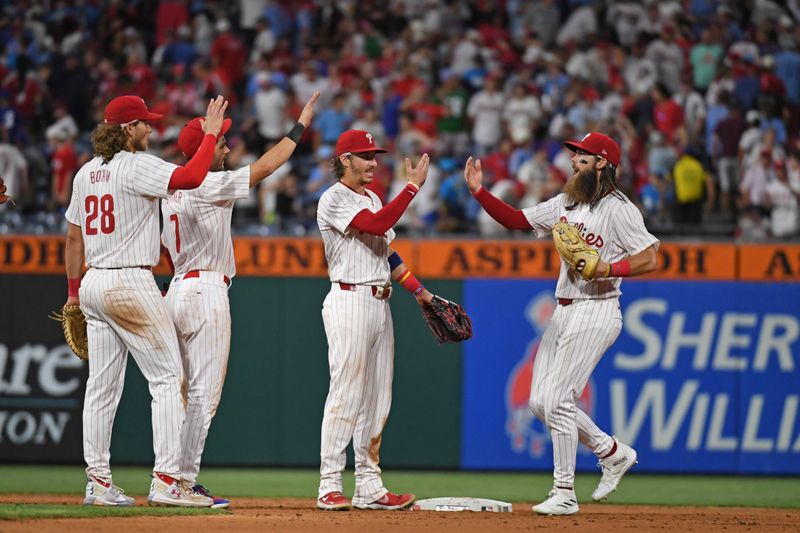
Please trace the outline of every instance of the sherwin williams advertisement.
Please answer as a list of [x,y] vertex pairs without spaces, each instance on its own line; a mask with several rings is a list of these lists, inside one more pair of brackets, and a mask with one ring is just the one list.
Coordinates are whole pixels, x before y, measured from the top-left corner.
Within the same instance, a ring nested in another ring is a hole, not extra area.
[[[669,281],[626,280],[622,286],[623,329],[618,339],[601,360],[576,404],[593,418],[601,428],[638,449],[640,471],[800,474],[800,371],[800,284],[788,283]],[[552,452],[548,430],[532,415],[527,405],[539,342],[555,305],[553,281],[474,280],[465,283],[465,304],[472,317],[476,337],[464,346],[462,464],[463,468],[552,470]],[[583,447],[578,447],[578,470],[594,470],[597,459]]]

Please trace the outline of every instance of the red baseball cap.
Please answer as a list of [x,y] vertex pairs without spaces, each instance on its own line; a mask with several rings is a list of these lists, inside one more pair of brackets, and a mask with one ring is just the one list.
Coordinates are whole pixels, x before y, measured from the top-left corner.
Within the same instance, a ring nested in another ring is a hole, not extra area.
[[105,106],[103,123],[108,124],[126,124],[138,120],[154,120],[162,118],[163,114],[153,113],[149,111],[143,99],[137,96],[130,95],[116,97]]
[[[184,125],[178,137],[178,145],[185,157],[189,158],[193,157],[203,140],[205,133],[202,128],[201,121],[204,117],[196,117]],[[222,127],[218,136],[223,136],[231,128],[232,121],[229,117],[223,120]]]
[[618,166],[620,162],[621,154],[619,145],[611,138],[604,134],[596,132],[591,132],[586,135],[579,141],[569,141],[564,143],[566,147],[573,151],[581,150],[593,155],[601,157],[607,160],[613,165]]
[[337,156],[347,153],[354,153],[375,152],[384,153],[388,150],[376,146],[373,137],[369,132],[362,130],[348,130],[341,134],[337,141],[335,149],[335,155]]

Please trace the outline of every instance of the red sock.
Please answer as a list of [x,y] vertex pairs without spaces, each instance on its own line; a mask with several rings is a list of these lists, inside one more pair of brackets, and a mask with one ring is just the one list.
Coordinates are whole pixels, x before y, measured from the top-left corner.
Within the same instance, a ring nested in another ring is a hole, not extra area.
[[156,474],[163,482],[171,485],[171,484],[175,482],[175,479],[170,476],[167,475],[162,473],[156,473]]
[[615,440],[614,443],[612,447],[608,453],[606,455],[602,456],[602,459],[608,458],[609,457],[615,453],[617,449],[617,443]]

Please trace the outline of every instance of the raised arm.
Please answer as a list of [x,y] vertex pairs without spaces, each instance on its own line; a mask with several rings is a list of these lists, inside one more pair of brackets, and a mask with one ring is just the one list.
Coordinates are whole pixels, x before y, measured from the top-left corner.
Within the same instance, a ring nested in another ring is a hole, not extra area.
[[304,131],[311,123],[314,113],[313,106],[321,94],[317,90],[306,103],[296,123],[289,133],[274,146],[256,161],[250,165],[250,186],[252,187],[271,174],[288,160],[294,151],[300,138]]
[[205,120],[200,120],[205,135],[197,151],[185,166],[177,167],[171,176],[168,187],[171,191],[177,189],[184,190],[198,188],[207,175],[213,161],[215,146],[223,123],[225,111],[229,103],[220,95],[209,103]]
[[464,173],[464,177],[469,189],[475,198],[489,215],[499,223],[509,230],[527,230],[529,231],[533,229],[522,211],[514,208],[493,195],[486,189],[482,185],[482,173],[480,160],[478,158],[473,165],[472,157],[469,157],[466,163]]
[[365,208],[351,220],[350,226],[360,231],[376,235],[383,235],[396,224],[414,197],[426,180],[429,163],[429,155],[424,153],[416,167],[413,167],[409,159],[405,158],[406,171],[409,182],[400,194],[380,210],[374,213]]

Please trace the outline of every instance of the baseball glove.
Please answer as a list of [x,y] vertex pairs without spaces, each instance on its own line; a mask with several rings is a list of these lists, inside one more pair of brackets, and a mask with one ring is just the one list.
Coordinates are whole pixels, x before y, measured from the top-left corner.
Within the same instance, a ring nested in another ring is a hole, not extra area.
[[598,252],[587,245],[576,228],[564,222],[559,222],[552,228],[552,233],[555,246],[560,255],[568,265],[582,276],[585,280],[589,281],[594,278],[600,257]]
[[454,343],[472,338],[472,326],[470,318],[460,305],[437,296],[434,296],[431,302],[423,308],[423,317],[434,338],[439,344],[446,343]]
[[50,318],[61,323],[65,338],[67,343],[74,353],[82,360],[88,360],[88,340],[86,319],[78,305],[64,305],[60,313],[56,312],[51,313]]

